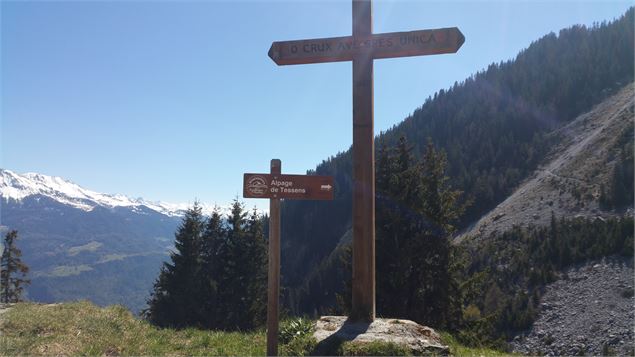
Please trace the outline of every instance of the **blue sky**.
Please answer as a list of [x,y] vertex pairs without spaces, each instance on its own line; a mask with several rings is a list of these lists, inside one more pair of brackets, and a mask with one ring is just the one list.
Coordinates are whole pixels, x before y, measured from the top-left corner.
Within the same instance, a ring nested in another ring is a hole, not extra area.
[[[349,148],[352,142],[351,66],[348,62],[277,67],[266,55],[272,41],[351,35],[351,1],[336,1],[223,1],[159,2],[147,1],[1,2],[1,75],[0,167],[19,172],[36,172],[64,177],[92,190],[173,202],[191,202],[196,198],[206,203],[225,205],[241,193],[243,172],[268,172],[270,158],[281,158],[283,173],[303,173],[328,157]],[[375,120],[376,134],[401,121],[435,92],[465,78],[493,62],[510,59],[544,34],[575,24],[590,24],[619,17],[631,5],[630,1],[615,2],[603,1],[588,2],[374,1],[374,33],[458,26],[467,39],[458,54],[375,60]],[[266,200],[247,200],[249,206],[267,207]]]

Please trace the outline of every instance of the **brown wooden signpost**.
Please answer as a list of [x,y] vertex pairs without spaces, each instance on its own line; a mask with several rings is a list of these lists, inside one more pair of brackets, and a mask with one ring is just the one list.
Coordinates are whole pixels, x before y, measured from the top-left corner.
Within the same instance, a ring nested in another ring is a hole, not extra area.
[[244,178],[243,197],[248,198],[264,198],[322,200],[333,200],[333,178],[329,176],[288,175],[283,175],[274,173],[268,174],[255,174],[245,173]]
[[279,305],[280,271],[280,199],[323,200],[333,200],[333,176],[281,175],[281,161],[277,159],[272,159],[269,174],[244,173],[243,192],[243,198],[270,198],[268,257],[268,289],[267,312],[267,356],[277,356],[277,349]]
[[352,319],[371,321],[375,319],[375,195],[373,85],[373,60],[384,58],[454,53],[461,47],[465,39],[457,27],[428,30],[379,34],[372,34],[372,5],[370,0],[352,0],[352,36],[331,38],[278,42],[273,43],[268,53],[270,58],[278,65],[304,64],[343,61],[352,61],[353,71],[353,239]]

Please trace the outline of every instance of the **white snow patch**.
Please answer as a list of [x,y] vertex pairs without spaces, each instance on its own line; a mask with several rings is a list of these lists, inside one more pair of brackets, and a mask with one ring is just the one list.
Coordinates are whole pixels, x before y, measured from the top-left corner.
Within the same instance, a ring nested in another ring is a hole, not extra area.
[[[118,207],[129,207],[138,212],[142,212],[142,206],[168,216],[183,216],[185,210],[193,205],[186,203],[174,203],[146,201],[141,198],[134,199],[120,194],[105,194],[85,189],[74,183],[60,177],[50,176],[34,173],[18,174],[9,170],[0,169],[0,197],[5,201],[13,200],[20,201],[29,196],[40,195],[48,197],[63,204],[87,211],[91,211],[98,206],[113,208]],[[200,203],[204,214],[209,215],[214,210],[214,205]],[[221,208],[222,213],[227,213],[227,208]]]

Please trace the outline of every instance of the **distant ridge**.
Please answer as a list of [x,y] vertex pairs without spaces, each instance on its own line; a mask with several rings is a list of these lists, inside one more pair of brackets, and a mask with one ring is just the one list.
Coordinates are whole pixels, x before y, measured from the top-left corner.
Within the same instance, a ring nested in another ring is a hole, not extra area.
[[[120,194],[105,194],[86,189],[64,178],[36,173],[28,173],[20,174],[4,169],[0,169],[0,196],[5,202],[9,200],[21,201],[27,197],[39,195],[48,197],[60,203],[89,212],[98,206],[114,208],[119,207],[128,207],[139,212],[139,208],[142,206],[171,217],[180,217],[191,204],[183,203],[172,203],[148,201],[141,198],[134,199]],[[201,203],[205,213],[211,213],[212,207]]]
[[[147,201],[141,198],[133,199],[123,195],[105,194],[86,189],[66,179],[37,173],[20,174],[0,168],[0,234],[9,229],[18,229],[19,245],[23,253],[23,260],[31,269],[29,276],[32,282],[26,291],[28,300],[40,302],[56,302],[85,299],[100,305],[121,304],[134,312],[138,312],[145,307],[146,300],[163,261],[167,259],[173,246],[174,233],[188,204],[175,204]],[[206,211],[211,211],[210,207],[205,206]]]

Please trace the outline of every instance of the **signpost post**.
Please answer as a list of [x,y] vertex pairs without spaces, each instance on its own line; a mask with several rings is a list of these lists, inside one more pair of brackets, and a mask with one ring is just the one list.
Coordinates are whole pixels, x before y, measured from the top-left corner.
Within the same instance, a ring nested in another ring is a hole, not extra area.
[[457,27],[428,30],[379,34],[372,34],[372,7],[371,0],[352,0],[352,36],[279,42],[273,42],[268,54],[277,65],[285,65],[348,61],[352,61],[353,67],[353,222],[352,307],[351,318],[355,320],[373,321],[375,317],[375,229],[374,124],[373,101],[373,59],[453,53],[457,52],[466,39]]
[[333,200],[333,178],[329,176],[287,175],[281,175],[281,161],[277,159],[272,159],[269,174],[261,174],[245,173],[243,184],[243,198],[270,198],[270,212],[268,252],[268,289],[267,312],[267,356],[277,356],[277,343],[279,324],[278,318],[279,312],[280,266],[280,199],[329,200]]

